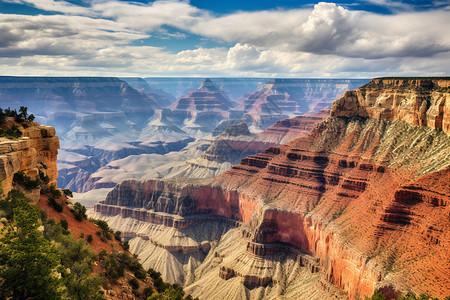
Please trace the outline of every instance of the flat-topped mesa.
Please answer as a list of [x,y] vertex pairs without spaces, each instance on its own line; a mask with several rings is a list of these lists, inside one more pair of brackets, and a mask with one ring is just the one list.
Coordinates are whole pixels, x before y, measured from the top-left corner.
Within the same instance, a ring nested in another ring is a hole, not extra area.
[[363,87],[370,88],[380,88],[403,89],[421,89],[425,90],[440,89],[450,88],[450,77],[383,77],[381,78],[374,78]]
[[333,104],[331,112],[331,117],[349,117],[358,116],[389,121],[400,120],[416,126],[426,126],[431,127],[437,130],[441,130],[448,134],[450,133],[450,77],[445,77],[441,78],[386,78],[374,79],[369,83],[362,87],[352,91],[347,91],[342,98],[336,100]]
[[35,115],[48,116],[55,112],[76,112],[90,113],[93,111],[116,111],[120,107],[122,111],[130,112],[139,111],[151,112],[158,107],[153,98],[143,94],[134,89],[127,83],[114,77],[24,77],[0,76],[0,93],[2,100],[12,107],[27,106]]

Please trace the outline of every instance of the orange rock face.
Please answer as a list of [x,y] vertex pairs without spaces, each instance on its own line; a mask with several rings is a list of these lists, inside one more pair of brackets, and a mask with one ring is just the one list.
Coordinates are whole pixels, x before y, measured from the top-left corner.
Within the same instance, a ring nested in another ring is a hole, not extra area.
[[335,117],[342,116],[350,117],[354,116],[371,117],[369,118],[388,120],[388,121],[401,120],[413,125],[423,126],[427,126],[450,133],[450,99],[449,80],[426,79],[415,80],[373,79],[370,83],[356,90],[346,92],[343,97],[335,101],[332,108],[331,115]]
[[[22,171],[28,176],[34,179],[38,177],[40,171],[49,177],[49,184],[55,184],[58,176],[56,163],[59,146],[59,139],[55,135],[55,128],[48,126],[40,125],[33,123],[29,127],[22,129],[23,133],[23,137],[16,140],[4,139],[0,140],[0,182],[2,182],[3,193],[6,194],[13,188],[13,175],[18,172]],[[26,195],[36,203],[39,199],[39,192],[36,191]]]
[[[446,107],[448,103],[446,89],[449,84],[431,81],[413,82],[380,82],[394,89],[377,89],[371,86],[348,92],[332,106],[331,116],[317,125],[309,135],[282,146],[271,147],[259,154],[248,156],[230,170],[213,179],[194,183],[152,180],[143,182],[129,181],[117,186],[103,203],[97,205],[95,210],[100,211],[107,206],[125,206],[178,215],[185,218],[190,215],[217,215],[246,223],[250,229],[245,235],[249,240],[247,251],[260,256],[273,254],[272,244],[290,245],[319,259],[316,269],[324,273],[328,281],[346,292],[351,299],[360,298],[371,295],[376,288],[388,287],[400,292],[426,293],[442,298],[450,294],[450,263],[448,259],[450,244],[450,156],[450,137],[445,126],[448,114],[443,113],[442,126],[430,126],[431,107]],[[269,284],[269,279],[260,277],[247,279],[248,285]],[[427,89],[430,83],[439,87],[430,91],[428,99],[412,86]],[[219,275],[225,279],[238,275],[236,270],[223,268]],[[427,107],[424,118],[420,107]]]

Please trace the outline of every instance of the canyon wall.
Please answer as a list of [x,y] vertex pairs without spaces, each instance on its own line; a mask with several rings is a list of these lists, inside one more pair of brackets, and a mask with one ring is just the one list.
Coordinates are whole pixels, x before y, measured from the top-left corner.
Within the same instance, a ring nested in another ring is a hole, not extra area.
[[405,80],[407,79],[373,79],[370,83],[354,91],[349,91],[345,93],[343,97],[333,103],[331,116],[336,117],[340,116],[351,117],[356,115],[366,117],[391,121],[397,120],[401,120],[413,125],[422,126],[427,126],[450,133],[450,93],[449,80],[429,79]]
[[[177,152],[173,152],[163,155],[140,155],[114,161],[101,168],[90,176],[87,171],[97,162],[90,157],[78,154],[69,155],[64,151],[60,151],[59,164],[64,166],[60,173],[70,173],[65,177],[73,179],[67,184],[78,184],[83,185],[85,190],[103,188],[112,188],[122,180],[136,178],[175,178],[179,177],[198,178],[208,178],[216,176],[230,169],[232,165],[238,164],[243,157],[263,151],[268,148],[294,139],[301,136],[306,136],[316,123],[318,123],[326,117],[326,111],[322,112],[280,121],[266,130],[257,134],[251,133],[242,119],[223,120],[208,137],[202,138],[190,143],[187,147]],[[167,137],[170,141],[171,137],[169,130],[162,132],[157,128],[171,128],[164,118],[159,118],[157,123],[152,121],[155,136]],[[79,168],[68,166],[81,166]]]
[[[188,285],[188,290],[201,297],[213,294],[197,282],[215,284],[223,290],[238,286],[234,278],[241,278],[245,284],[239,291],[263,298],[274,294],[287,295],[291,285],[304,285],[305,281],[278,280],[276,269],[290,266],[287,257],[279,267],[252,269],[247,267],[259,262],[267,266],[279,251],[290,253],[301,252],[296,256],[299,261],[308,261],[309,256],[318,261],[307,264],[308,278],[317,273],[325,279],[316,281],[316,286],[332,295],[337,295],[332,288],[337,287],[353,299],[368,296],[381,287],[405,293],[409,291],[443,297],[450,294],[450,265],[447,258],[450,244],[450,194],[448,188],[450,165],[450,139],[446,125],[448,99],[447,84],[431,79],[432,86],[414,80],[397,82],[375,80],[367,86],[346,93],[333,104],[330,117],[318,124],[309,135],[281,146],[270,147],[261,153],[249,156],[220,176],[207,180],[126,181],[116,187],[105,200],[95,206],[96,212],[104,216],[132,217],[150,223],[163,217],[173,221],[156,221],[181,229],[194,223],[198,224],[206,216],[218,216],[240,222],[241,229],[239,254],[216,254],[215,263],[206,267],[199,266],[195,273],[199,281]],[[436,126],[436,114],[432,113],[436,107],[443,107],[442,125]],[[421,118],[417,112],[422,106],[427,108]],[[219,279],[215,278],[210,272],[219,269]],[[310,296],[301,299],[320,299],[323,295]],[[253,293],[255,287],[260,292],[259,296]],[[235,264],[236,259],[246,264]],[[250,260],[245,253],[253,254]],[[238,299],[241,295],[229,296]]]
[[[55,128],[47,126],[31,123],[25,127],[20,127],[24,137],[13,139],[0,138],[0,180],[2,183],[3,194],[6,195],[13,187],[13,178],[15,173],[22,172],[29,177],[33,179],[39,178],[39,172],[42,172],[44,176],[49,176],[49,184],[54,184],[56,187],[56,182],[58,175],[56,163],[59,146],[59,140],[55,133]],[[27,196],[34,201],[39,201],[39,190],[32,192],[27,192]]]

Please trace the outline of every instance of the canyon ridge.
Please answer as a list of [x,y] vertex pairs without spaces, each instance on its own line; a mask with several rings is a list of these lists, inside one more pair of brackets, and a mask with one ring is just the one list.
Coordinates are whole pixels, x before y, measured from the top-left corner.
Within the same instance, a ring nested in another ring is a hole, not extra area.
[[[165,279],[183,285],[189,293],[201,299],[271,299],[279,297],[287,299],[362,299],[380,289],[387,294],[425,293],[442,298],[450,294],[450,264],[449,260],[450,236],[450,121],[449,78],[378,78],[357,89],[348,91],[333,103],[329,116],[315,125],[310,133],[283,145],[270,147],[260,153],[247,156],[220,176],[204,179],[175,178],[171,179],[125,180],[115,187],[104,200],[95,205],[93,216],[104,220],[130,240],[131,251],[137,255],[145,267],[151,267],[161,272]],[[303,126],[290,119],[281,122]]]

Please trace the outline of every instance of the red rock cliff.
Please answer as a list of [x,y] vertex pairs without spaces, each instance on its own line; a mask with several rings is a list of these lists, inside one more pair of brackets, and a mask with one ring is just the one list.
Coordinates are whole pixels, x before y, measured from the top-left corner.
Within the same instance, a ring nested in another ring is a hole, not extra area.
[[[259,154],[248,156],[226,173],[212,180],[193,183],[168,181],[125,182],[114,189],[103,203],[97,205],[95,210],[105,212],[114,206],[120,210],[131,207],[184,216],[198,214],[218,215],[244,222],[250,226],[248,250],[255,254],[265,254],[264,246],[274,242],[290,244],[320,259],[320,268],[328,280],[346,292],[352,299],[371,295],[376,288],[387,286],[405,292],[427,293],[441,298],[450,294],[450,264],[448,260],[448,249],[450,245],[450,192],[448,188],[450,165],[450,139],[444,125],[435,129],[415,126],[425,124],[416,122],[419,94],[408,85],[408,89],[403,91],[379,89],[373,98],[364,96],[376,91],[367,87],[348,92],[333,105],[331,117],[318,124],[309,136],[295,140],[288,144],[270,148]],[[429,107],[447,105],[448,92],[437,89],[431,92],[433,100]],[[448,86],[440,81],[439,86]],[[427,84],[417,83],[421,87]]]

